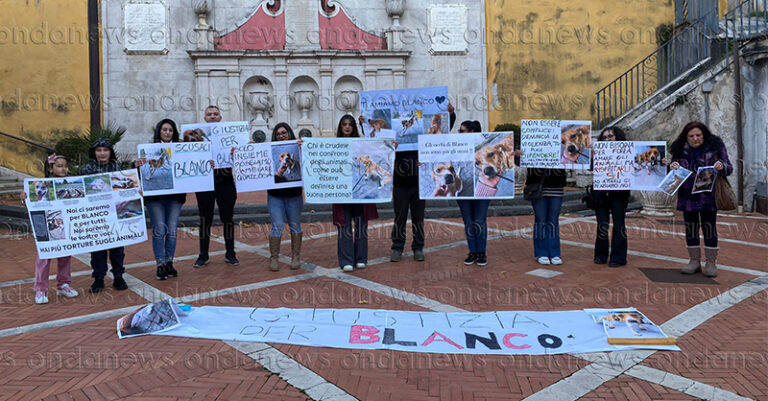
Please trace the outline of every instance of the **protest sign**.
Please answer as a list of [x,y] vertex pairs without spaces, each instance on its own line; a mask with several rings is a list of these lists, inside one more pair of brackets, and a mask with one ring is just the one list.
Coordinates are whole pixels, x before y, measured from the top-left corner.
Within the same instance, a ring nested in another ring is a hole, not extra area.
[[246,144],[250,141],[249,134],[250,130],[248,121],[239,121],[237,122],[203,123],[191,124],[185,124],[181,125],[181,129],[182,135],[185,140],[200,140],[211,142],[212,146],[212,151],[216,169],[232,167],[232,147],[241,146]]
[[147,239],[145,218],[143,214],[143,200],[139,192],[138,173],[136,169],[82,176],[25,179],[24,186],[27,197],[26,202],[35,237],[38,254],[41,259],[49,259],[129,245],[142,242]]
[[184,142],[182,143],[164,143],[142,144],[138,145],[138,154],[140,158],[147,158],[146,163],[140,167],[141,183],[144,196],[210,191],[214,190],[213,168],[210,163],[212,159],[211,142]]
[[711,167],[699,167],[696,174],[691,194],[693,194],[708,192],[712,192],[714,189],[717,172],[715,168],[710,166]]
[[657,188],[665,193],[672,197],[683,184],[693,173],[689,170],[681,167],[675,170],[671,170]]
[[142,307],[133,312],[118,319],[117,324],[117,328],[118,338],[127,338],[151,334],[157,334],[163,331],[178,327],[180,326],[179,316],[186,316],[188,313],[181,309],[174,299],[167,299],[166,300]]
[[416,150],[418,136],[426,134],[444,134],[450,132],[450,117],[447,109],[449,103],[447,86],[438,87],[418,88],[395,90],[365,91],[360,93],[360,110],[365,120],[362,127],[362,136],[373,138],[385,137],[394,139],[398,141],[397,151]]
[[427,135],[419,137],[418,147],[420,166],[419,190],[421,199],[437,199],[447,197],[453,197],[469,199],[514,199],[514,135],[511,131],[490,133],[453,134],[433,136]]
[[256,143],[235,147],[233,164],[234,164],[233,172],[238,192],[245,192],[302,186],[301,155],[299,146],[296,140],[270,143]]
[[[413,352],[461,354],[522,355],[538,355],[595,352],[636,349],[680,350],[674,345],[643,344],[623,346],[609,344],[602,322],[598,322],[583,310],[545,312],[538,311],[454,312],[424,312],[366,309],[279,309],[204,306],[192,308],[188,316],[179,316],[180,326],[156,333],[160,335],[238,341],[277,343],[307,346],[355,349],[384,349]],[[656,326],[646,319],[642,324],[647,330],[642,331],[640,338],[650,337],[657,338]],[[616,310],[590,310],[598,316],[611,315]]]
[[305,138],[302,147],[303,176],[305,193],[307,203],[384,203],[391,202],[395,145],[391,139],[364,138]]
[[593,144],[594,157],[593,164],[593,185],[595,190],[633,190],[656,191],[660,183],[664,180],[666,169],[661,160],[666,156],[666,143],[654,141],[598,141]]
[[591,121],[545,120],[521,120],[521,149],[523,153],[521,160],[521,167],[528,167],[568,169],[588,170],[590,166],[591,154]]
[[651,345],[674,345],[678,342],[673,338],[666,335],[660,327],[654,324],[645,316],[635,308],[619,308],[615,309],[585,309],[584,311],[591,316],[596,323],[601,323],[607,338],[608,343],[616,345],[622,344],[627,345],[638,345],[642,344]]

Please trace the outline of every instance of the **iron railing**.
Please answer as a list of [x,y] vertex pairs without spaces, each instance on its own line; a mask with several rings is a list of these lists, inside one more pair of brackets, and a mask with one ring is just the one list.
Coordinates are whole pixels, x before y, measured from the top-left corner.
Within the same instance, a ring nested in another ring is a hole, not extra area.
[[50,147],[30,141],[23,138],[22,138],[0,131],[0,135],[10,138],[14,140],[19,141],[38,148],[45,150],[50,153],[54,152],[54,149]]
[[738,46],[740,41],[741,42],[760,37],[768,37],[768,0],[746,0],[726,13],[722,19],[721,25],[722,33],[725,37],[726,41],[726,57],[730,59],[731,52],[733,52],[733,46]]

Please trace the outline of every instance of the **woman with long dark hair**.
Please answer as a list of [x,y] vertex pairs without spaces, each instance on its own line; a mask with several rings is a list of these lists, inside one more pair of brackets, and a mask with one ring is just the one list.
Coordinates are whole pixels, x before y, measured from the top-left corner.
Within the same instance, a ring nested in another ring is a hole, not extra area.
[[[609,263],[609,267],[619,267],[627,264],[627,236],[625,222],[625,218],[630,196],[630,190],[624,190],[606,191],[596,190],[593,193],[595,205],[595,212],[597,223],[597,230],[594,253],[594,263],[599,264]],[[620,127],[606,127],[598,136],[597,141],[627,141],[627,135]],[[613,219],[613,226],[610,243],[608,236],[611,215]]]
[[[699,234],[701,230],[704,238],[704,249],[706,261],[703,274],[709,277],[715,277],[717,273],[718,239],[716,227],[717,209],[714,192],[703,192],[692,194],[695,179],[692,176],[684,182],[678,191],[678,205],[677,209],[683,212],[686,231],[686,244],[690,259],[688,265],[682,269],[682,274],[693,274],[701,270],[701,254]],[[692,171],[695,175],[699,167],[713,167],[718,175],[729,176],[733,171],[733,167],[729,160],[724,143],[718,136],[713,135],[707,126],[700,122],[694,121],[686,125],[670,147],[671,159],[670,168],[674,170],[682,167]]]
[[[337,246],[337,253],[340,267],[346,272],[365,268],[368,260],[368,238],[367,234],[368,220],[379,218],[375,204],[333,204],[333,223],[338,227]],[[354,117],[348,114],[341,117],[336,132],[336,138],[353,138],[360,137]]]
[[[467,257],[464,261],[465,265],[477,264],[479,266],[485,266],[487,263],[486,246],[487,242],[487,213],[490,203],[490,199],[483,199],[461,200],[457,200],[464,224],[465,234],[468,243],[469,253]],[[466,120],[462,122],[459,129],[459,133],[478,133],[482,131],[481,124],[477,121]],[[495,177],[496,183],[500,180],[500,176]]]
[[[285,224],[288,223],[291,239],[291,269],[298,269],[300,265],[300,255],[302,239],[301,216],[303,206],[302,187],[294,187],[268,190],[268,208],[272,224],[269,238],[270,260],[270,270],[279,271],[279,265],[278,261],[282,234]],[[273,129],[271,142],[275,142],[292,140],[296,139],[292,129],[286,122],[280,122]],[[276,183],[286,182],[285,171],[285,165],[277,169],[274,179]]]

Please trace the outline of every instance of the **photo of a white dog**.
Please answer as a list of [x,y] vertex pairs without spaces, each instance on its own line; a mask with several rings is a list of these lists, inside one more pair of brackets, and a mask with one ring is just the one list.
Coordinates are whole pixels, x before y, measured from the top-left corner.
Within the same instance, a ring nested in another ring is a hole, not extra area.
[[353,142],[351,154],[354,156],[352,172],[354,185],[352,189],[352,198],[357,199],[378,199],[391,197],[393,181],[394,165],[394,141],[381,142],[377,141]]
[[274,179],[276,183],[302,181],[301,162],[301,152],[297,143],[290,144],[272,146],[271,153],[275,174]]

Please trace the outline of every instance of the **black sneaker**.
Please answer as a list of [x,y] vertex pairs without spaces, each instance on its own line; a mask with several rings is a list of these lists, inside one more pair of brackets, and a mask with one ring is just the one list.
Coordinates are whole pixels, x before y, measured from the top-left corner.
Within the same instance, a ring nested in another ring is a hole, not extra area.
[[104,286],[104,280],[102,279],[96,279],[92,284],[89,290],[89,292],[94,294],[99,293],[103,290]]
[[465,265],[469,265],[473,264],[477,261],[478,257],[478,255],[474,252],[470,252],[464,262]]
[[156,275],[156,279],[159,280],[167,280],[167,276],[166,265],[164,264],[157,266]]
[[169,262],[165,264],[165,271],[168,277],[170,278],[174,278],[178,276],[178,272],[174,269],[173,262]]
[[598,258],[596,258],[592,261],[596,264],[605,264],[608,262],[604,259]]
[[477,256],[476,262],[478,266],[485,266],[487,263],[486,253],[478,253]]
[[425,260],[425,256],[423,251],[422,249],[418,249],[413,251],[413,256],[415,261],[423,261]]
[[119,276],[114,278],[113,283],[113,288],[117,290],[124,290],[128,289],[128,286],[126,282],[123,278],[122,276]]
[[209,259],[207,257],[203,258],[202,256],[199,256],[193,266],[195,268],[201,268],[209,263]]
[[235,255],[227,255],[226,257],[225,255],[226,262],[231,265],[236,266],[240,264],[238,260]]

